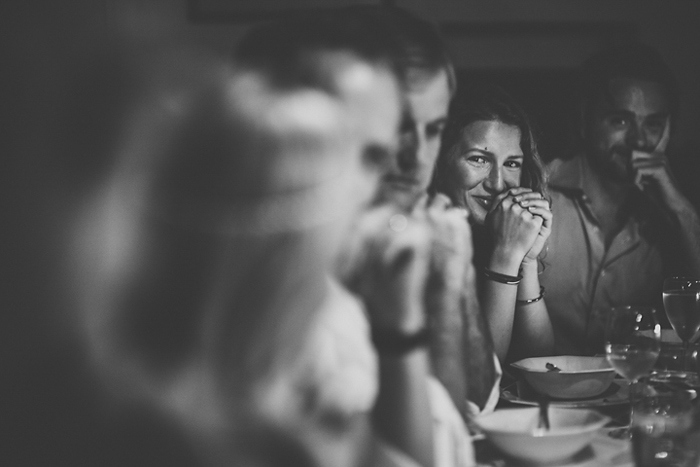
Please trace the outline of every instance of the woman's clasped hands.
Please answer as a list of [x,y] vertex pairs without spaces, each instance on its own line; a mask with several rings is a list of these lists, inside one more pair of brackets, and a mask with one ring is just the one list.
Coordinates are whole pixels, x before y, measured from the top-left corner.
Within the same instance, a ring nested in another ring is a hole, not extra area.
[[516,187],[503,192],[495,198],[493,205],[486,218],[486,223],[489,229],[493,233],[494,247],[494,255],[498,255],[501,260],[510,263],[532,262],[537,260],[544,247],[545,243],[551,232],[552,220],[552,215],[548,201],[539,193],[523,187]]

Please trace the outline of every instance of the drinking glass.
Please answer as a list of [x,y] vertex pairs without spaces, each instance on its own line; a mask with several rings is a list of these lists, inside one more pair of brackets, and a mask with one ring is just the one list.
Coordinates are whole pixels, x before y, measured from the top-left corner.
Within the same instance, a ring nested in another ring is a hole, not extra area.
[[657,359],[660,351],[661,328],[654,308],[643,306],[620,306],[611,308],[605,331],[605,348],[607,360],[615,370],[632,384],[637,383],[640,378],[649,374]]
[[700,328],[700,279],[687,277],[672,277],[665,279],[663,289],[663,301],[666,314],[672,326],[676,333],[682,341],[682,366],[683,370],[687,370],[687,358],[688,348],[690,340]]
[[632,453],[636,467],[697,467],[700,456],[700,432],[697,425],[697,410],[691,402],[691,398],[687,392],[675,391],[668,391],[644,396],[634,402],[630,427],[632,443]]
[[[630,412],[631,416],[632,405],[637,394],[643,392],[637,388],[640,377],[649,375],[660,353],[661,328],[654,308],[643,306],[619,306],[612,308],[609,312],[605,330],[605,348],[607,360],[614,369],[629,382]],[[630,435],[625,429],[624,435]]]

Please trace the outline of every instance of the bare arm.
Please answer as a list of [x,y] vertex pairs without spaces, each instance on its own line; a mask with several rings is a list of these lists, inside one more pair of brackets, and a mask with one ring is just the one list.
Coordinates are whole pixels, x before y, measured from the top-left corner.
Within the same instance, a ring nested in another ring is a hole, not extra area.
[[514,327],[509,354],[518,359],[533,356],[543,356],[552,354],[554,344],[552,326],[544,298],[536,300],[541,296],[537,261],[523,263],[522,272],[523,278],[518,290],[516,306],[514,312]]
[[[430,236],[425,225],[407,219],[401,228],[391,229],[389,220],[398,213],[386,206],[366,213],[356,226],[352,240],[345,250],[342,278],[349,288],[361,296],[366,305],[374,336],[391,335],[410,336],[415,334],[426,327],[426,315],[422,299],[427,275],[430,241]],[[379,348],[380,364],[380,388],[373,415],[375,427],[380,436],[424,466],[429,467],[433,464],[432,420],[428,396],[427,379],[429,375],[429,361],[427,345],[395,352],[384,347],[385,342],[375,342]]]
[[517,298],[515,308],[513,331],[509,353],[516,358],[551,355],[554,347],[554,342],[552,326],[543,295],[546,291],[540,287],[538,272],[538,259],[551,232],[553,219],[548,201],[536,197],[528,198],[530,194],[514,198],[533,215],[541,217],[543,222],[535,242],[526,255],[521,264],[522,280],[518,288]]
[[461,299],[463,326],[462,342],[464,355],[464,365],[467,389],[467,399],[473,402],[483,409],[496,382],[497,375],[494,360],[494,346],[492,336],[478,300],[475,269],[470,260],[467,265],[464,277],[463,292]]
[[477,298],[474,267],[472,263],[473,249],[471,230],[464,210],[451,207],[448,197],[438,195],[430,203],[425,212],[433,234],[433,246],[431,258],[431,273],[426,294],[426,302],[433,338],[431,344],[431,358],[433,373],[448,391],[453,402],[465,419],[467,418],[467,399],[482,408],[488,400],[497,378],[493,355],[493,345],[490,333]]
[[515,188],[499,195],[499,201],[489,215],[487,223],[494,236],[494,249],[486,267],[493,272],[510,276],[518,276],[522,268],[522,279],[520,284],[508,284],[489,279],[484,280],[481,294],[483,308],[491,330],[497,355],[501,361],[505,360],[510,351],[518,357],[549,352],[552,344],[552,330],[543,300],[535,303],[536,307],[526,311],[529,315],[517,312],[526,310],[516,310],[516,299],[528,300],[539,296],[539,285],[536,260],[549,234],[551,223],[551,214],[548,209],[548,203],[538,194],[524,188]]
[[432,426],[432,418],[430,413],[426,383],[429,372],[428,348],[422,348],[401,356],[384,356],[380,354],[380,388],[373,415],[376,428],[381,437],[408,455],[424,467],[433,466]]
[[633,151],[632,158],[632,167],[634,171],[634,183],[641,191],[647,195],[650,203],[655,205],[666,212],[670,219],[677,227],[678,238],[683,254],[682,261],[687,269],[687,273],[700,278],[700,217],[690,201],[681,193],[677,182],[670,169],[665,152],[670,138],[670,120],[667,120],[662,137],[653,152],[649,153],[638,151]]
[[471,247],[469,233],[463,212],[448,209],[449,199],[443,196],[438,196],[426,207],[420,206],[413,214],[417,218],[424,217],[431,229],[432,237],[432,244],[429,275],[427,284],[425,300],[427,316],[431,332],[430,356],[432,372],[447,390],[453,402],[463,416],[466,416],[466,385],[465,356],[463,347],[463,317],[461,313],[462,278],[467,260],[471,261]]
[[685,254],[683,259],[686,261],[689,274],[695,277],[700,277],[700,217],[692,204],[686,198],[684,203],[679,203],[675,206],[674,213],[679,225],[679,233],[682,248]]

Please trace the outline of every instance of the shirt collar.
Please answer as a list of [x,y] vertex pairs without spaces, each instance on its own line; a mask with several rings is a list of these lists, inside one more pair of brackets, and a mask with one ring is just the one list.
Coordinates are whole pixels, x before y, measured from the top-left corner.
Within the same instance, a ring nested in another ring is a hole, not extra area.
[[549,168],[551,175],[549,182],[550,187],[562,190],[569,191],[585,192],[586,184],[586,180],[591,169],[584,154],[579,154],[568,160],[556,159],[550,163]]
[[[591,167],[585,154],[578,152],[575,156],[569,159],[556,159],[551,162],[548,167],[550,175],[549,186],[554,189],[574,194],[583,201],[584,206],[588,209],[591,216],[588,199],[586,193],[590,189],[590,185],[586,181],[595,176]],[[636,240],[640,232],[639,230],[649,228],[649,218],[651,214],[649,207],[645,201],[641,196],[635,196],[632,208],[633,213],[630,219],[631,222],[635,224],[631,240]]]

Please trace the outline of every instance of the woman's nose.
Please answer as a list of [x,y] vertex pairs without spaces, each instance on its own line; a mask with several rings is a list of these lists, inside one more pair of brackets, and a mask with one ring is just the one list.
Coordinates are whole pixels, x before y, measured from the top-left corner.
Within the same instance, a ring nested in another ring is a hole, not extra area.
[[493,167],[489,173],[488,178],[484,182],[484,187],[489,191],[493,193],[498,193],[502,192],[505,188],[505,181],[502,173],[499,167]]

